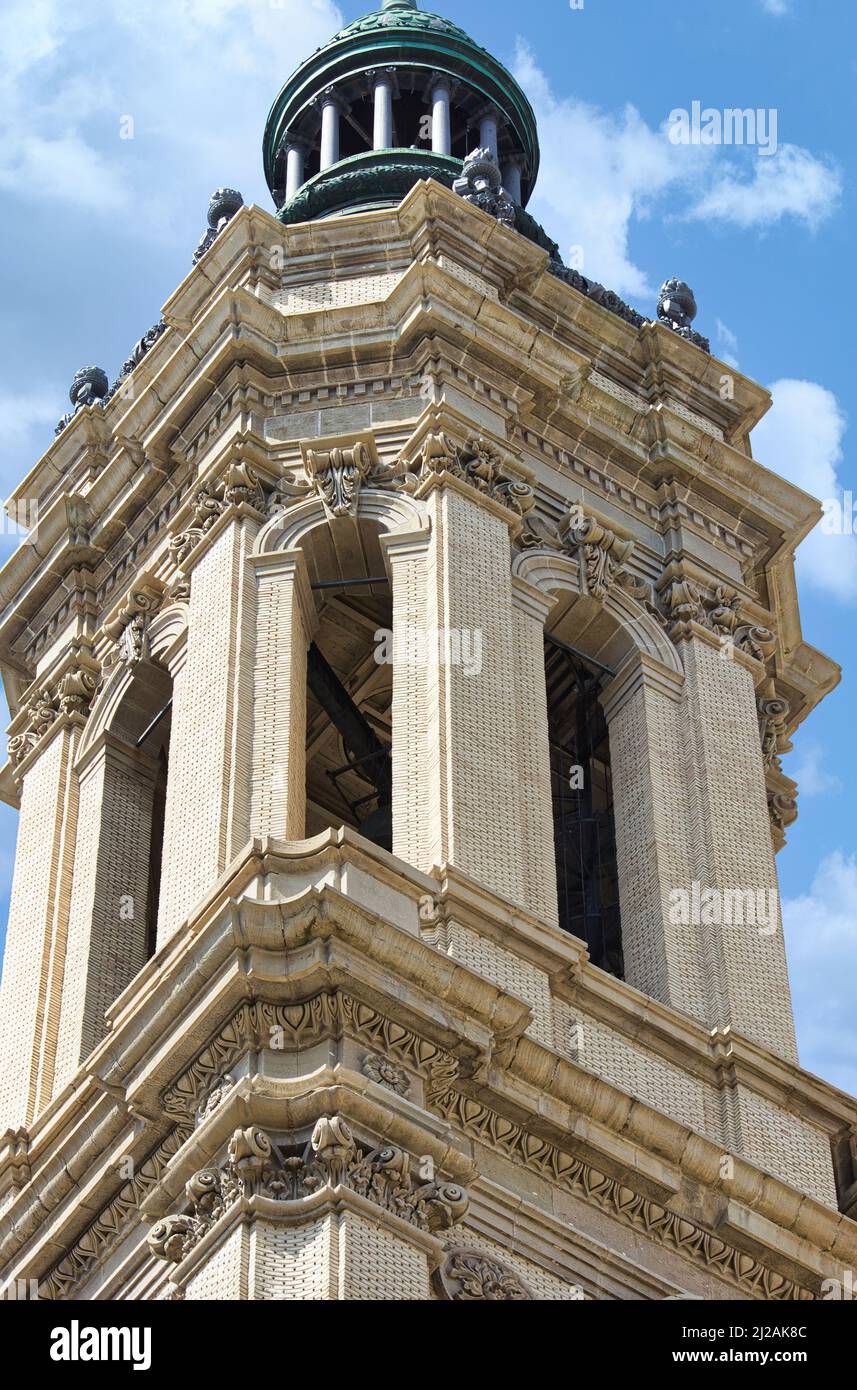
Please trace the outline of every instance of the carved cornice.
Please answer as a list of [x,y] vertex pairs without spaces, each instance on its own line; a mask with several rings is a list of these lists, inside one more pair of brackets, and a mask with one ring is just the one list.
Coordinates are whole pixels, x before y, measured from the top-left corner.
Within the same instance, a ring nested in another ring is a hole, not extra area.
[[157,1220],[147,1239],[154,1256],[177,1263],[184,1259],[222,1216],[236,1203],[256,1196],[270,1199],[290,1218],[301,1215],[294,1208],[325,1189],[345,1188],[428,1234],[449,1229],[467,1213],[468,1193],[457,1184],[433,1180],[424,1182],[414,1176],[415,1160],[403,1150],[389,1144],[374,1149],[359,1143],[343,1117],[337,1115],[319,1118],[302,1154],[293,1153],[293,1146],[274,1143],[264,1131],[253,1126],[234,1130],[223,1166],[198,1170],[185,1185],[190,1211]]
[[72,1299],[79,1285],[111,1251],[124,1234],[139,1220],[139,1208],[145,1196],[157,1185],[170,1161],[186,1140],[188,1132],[177,1126],[136,1169],[134,1175],[99,1213],[63,1258],[39,1279],[40,1297],[57,1300]]
[[759,1262],[747,1253],[603,1173],[478,1101],[452,1089],[435,1098],[434,1108],[460,1131],[539,1173],[655,1241],[700,1264],[759,1300],[814,1300],[814,1293]]
[[460,1063],[456,1057],[346,993],[320,993],[309,1000],[298,1004],[276,1005],[260,1001],[243,1005],[198,1055],[192,1064],[163,1093],[161,1099],[166,1115],[183,1122],[199,1116],[213,1090],[221,1085],[235,1064],[250,1051],[272,1046],[275,1037],[277,1050],[296,1050],[324,1037],[337,1036],[344,1032],[380,1052],[384,1059],[393,1059],[425,1077],[428,1098],[449,1086],[459,1073]]

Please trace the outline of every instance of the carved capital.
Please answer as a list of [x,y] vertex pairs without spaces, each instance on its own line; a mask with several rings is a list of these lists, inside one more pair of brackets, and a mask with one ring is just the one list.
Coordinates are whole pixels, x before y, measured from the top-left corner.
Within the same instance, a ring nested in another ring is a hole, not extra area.
[[603,602],[620,573],[633,547],[633,541],[622,538],[594,517],[585,514],[580,507],[574,507],[560,527],[560,536],[565,548],[578,556],[582,589],[592,597]]

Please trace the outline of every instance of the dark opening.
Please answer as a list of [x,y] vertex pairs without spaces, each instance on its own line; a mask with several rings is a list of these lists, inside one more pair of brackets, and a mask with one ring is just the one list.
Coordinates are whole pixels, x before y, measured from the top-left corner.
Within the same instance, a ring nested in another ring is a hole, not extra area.
[[169,734],[160,752],[158,773],[153,796],[150,841],[148,889],[146,904],[146,957],[148,961],[155,953],[157,944],[157,928],[161,878],[168,768],[168,754]]
[[623,979],[623,965],[609,742],[607,726],[598,697],[604,675],[588,668],[588,664],[555,638],[546,637],[546,651],[551,777],[560,927],[585,941],[594,964]]

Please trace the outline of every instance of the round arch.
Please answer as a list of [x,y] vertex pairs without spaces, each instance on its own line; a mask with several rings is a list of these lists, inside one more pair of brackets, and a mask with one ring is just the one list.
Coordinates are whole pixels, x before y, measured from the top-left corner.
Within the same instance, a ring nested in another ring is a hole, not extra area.
[[585,593],[581,583],[578,561],[571,556],[547,548],[522,552],[513,563],[513,575],[526,581],[553,598],[564,593],[573,597],[564,614],[579,611],[581,638],[574,643],[585,653],[616,671],[636,651],[661,662],[671,672],[683,677],[683,670],[677,650],[657,620],[626,590],[616,584],[612,585],[603,601],[596,600]]

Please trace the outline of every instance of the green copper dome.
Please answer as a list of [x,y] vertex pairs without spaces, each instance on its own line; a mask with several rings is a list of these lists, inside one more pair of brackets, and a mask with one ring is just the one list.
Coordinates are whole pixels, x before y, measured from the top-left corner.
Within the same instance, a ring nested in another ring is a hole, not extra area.
[[380,10],[374,11],[354,21],[338,32],[330,42],[336,42],[355,33],[364,34],[375,31],[397,28],[410,28],[452,34],[468,42],[472,42],[466,32],[448,20],[435,14],[420,10],[408,0],[389,0]]
[[471,150],[490,147],[521,208],[528,202],[538,171],[539,153],[535,116],[525,94],[507,68],[450,20],[417,7],[411,0],[386,0],[380,8],[348,24],[298,67],[277,96],[266,123],[263,149],[266,178],[283,221],[305,220],[398,202],[418,178],[434,177],[451,186]]

